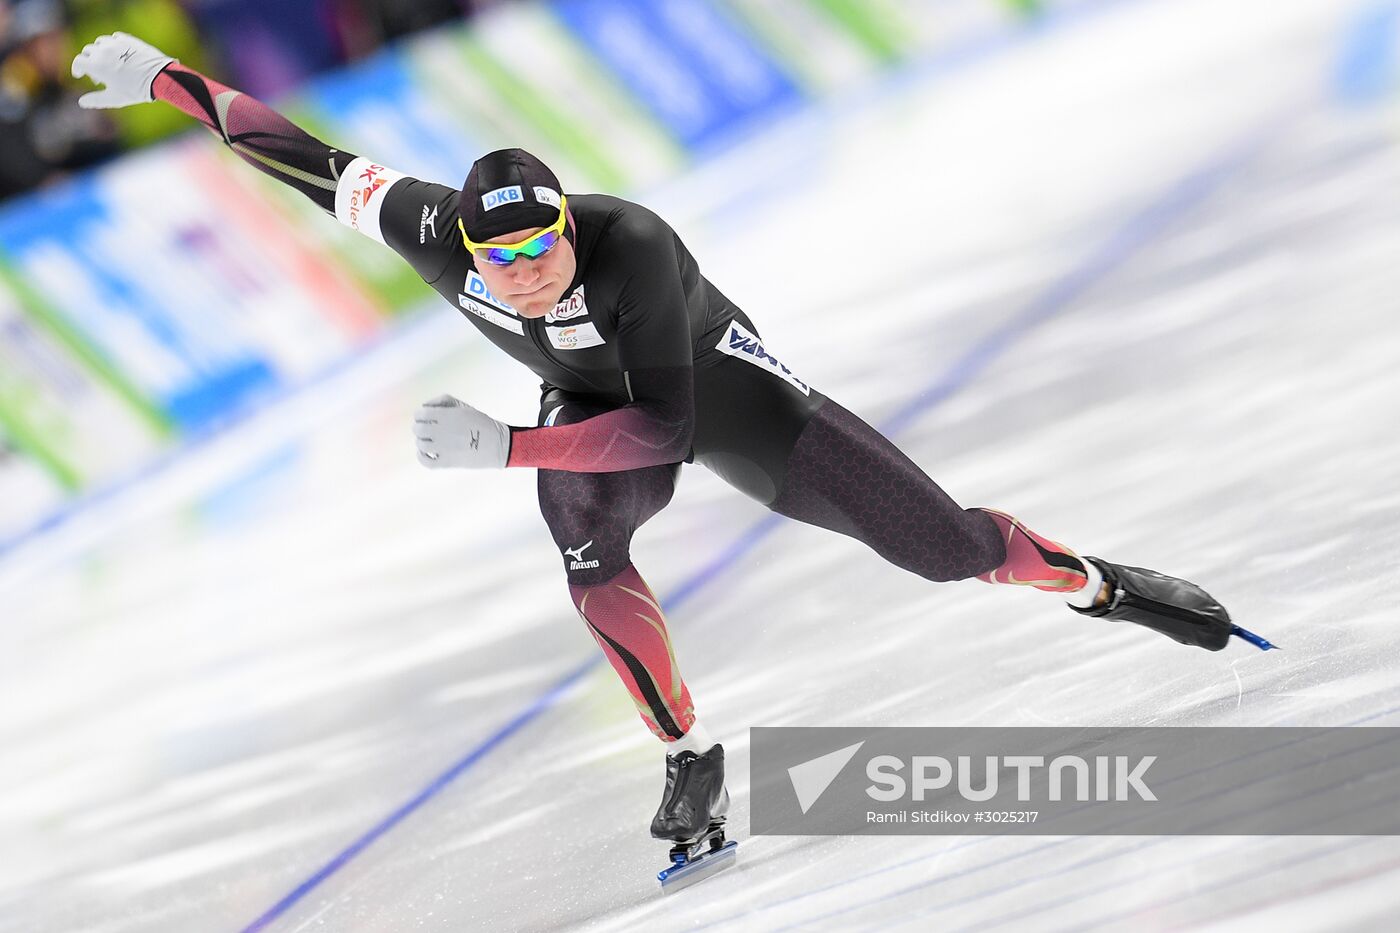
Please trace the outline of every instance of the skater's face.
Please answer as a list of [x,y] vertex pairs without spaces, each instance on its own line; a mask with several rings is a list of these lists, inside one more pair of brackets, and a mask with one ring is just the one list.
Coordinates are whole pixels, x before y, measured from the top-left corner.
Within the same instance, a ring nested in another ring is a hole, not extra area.
[[[568,239],[562,236],[547,252],[533,259],[522,255],[505,267],[480,260],[474,264],[491,292],[513,307],[521,318],[540,318],[553,309],[573,280],[576,270],[576,254]],[[483,242],[502,244],[520,243],[546,228],[535,227],[510,232]]]

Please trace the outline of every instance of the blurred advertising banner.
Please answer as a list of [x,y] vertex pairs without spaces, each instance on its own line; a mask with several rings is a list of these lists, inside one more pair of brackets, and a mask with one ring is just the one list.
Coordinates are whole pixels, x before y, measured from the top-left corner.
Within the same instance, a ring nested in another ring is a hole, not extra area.
[[[157,219],[163,208],[183,199],[174,197],[168,180],[131,169],[152,159],[144,156],[117,164],[112,171],[80,178],[73,184],[45,192],[23,217],[0,216],[0,249],[77,335],[133,383],[144,399],[181,427],[195,427],[219,414],[219,409],[258,389],[272,385],[275,378],[266,360],[241,336],[236,322],[221,321],[201,293],[172,301],[172,285],[160,277],[173,261],[159,252],[182,238],[198,236],[194,228],[166,227]],[[151,205],[132,212],[121,204],[133,190],[140,190]],[[193,276],[175,268],[176,283]]]
[[850,8],[853,4],[812,0],[730,0],[728,6],[811,95],[838,92],[849,83],[867,78],[883,66],[898,59],[909,34],[905,28],[909,18],[899,10],[904,4],[867,0],[868,14]]
[[717,0],[734,13],[811,95],[825,96],[851,90],[883,68],[946,54],[956,56],[971,54],[1018,34],[1017,25],[1033,26],[1045,14],[1072,12],[1075,8],[1102,5],[1113,0],[883,0]]
[[541,4],[526,3],[494,10],[474,20],[473,28],[443,30],[414,40],[407,48],[407,64],[418,82],[420,94],[453,113],[480,141],[466,160],[431,179],[460,186],[472,161],[486,151],[517,146],[534,152],[554,167],[570,190],[625,192],[670,177],[685,161],[683,150],[606,68],[601,68],[567,28]]
[[804,100],[793,81],[725,9],[703,0],[559,0],[554,9],[582,39],[603,66],[613,71],[651,112],[688,150],[712,151],[745,130],[750,130],[796,107]]
[[528,129],[540,137],[541,149],[561,163],[574,190],[628,191],[669,178],[686,161],[684,152],[615,73],[600,63],[548,4],[522,3],[497,9],[476,19],[471,30],[458,33],[476,94],[504,105],[506,135],[497,141],[500,146],[517,145],[522,120],[533,125]]
[[142,399],[182,429],[196,429],[219,419],[250,399],[343,354],[357,336],[374,327],[375,311],[346,284],[338,284],[319,261],[225,172],[216,168],[208,147],[188,144],[144,152],[40,196],[29,205],[39,209],[0,214],[0,250],[72,331],[135,386]]
[[[32,295],[25,295],[12,272],[0,265],[0,439],[0,499],[5,505],[0,523],[0,535],[33,518],[36,503],[53,501],[63,491],[73,492],[134,469],[159,450],[169,431],[159,413],[144,404],[118,372],[82,348],[76,337]],[[22,454],[31,462],[26,469],[15,454]]]
[[286,111],[315,135],[320,128],[324,139],[347,151],[370,156],[373,160],[420,179],[455,185],[462,182],[470,165],[485,150],[469,116],[441,101],[428,80],[417,74],[409,57],[399,46],[382,51],[352,68],[309,83],[297,96],[297,104]]

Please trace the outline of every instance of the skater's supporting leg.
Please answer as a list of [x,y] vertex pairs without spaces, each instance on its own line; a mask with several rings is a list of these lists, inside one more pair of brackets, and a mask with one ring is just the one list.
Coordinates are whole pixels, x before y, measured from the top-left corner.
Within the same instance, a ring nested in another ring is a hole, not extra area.
[[654,837],[688,844],[722,825],[730,800],[724,785],[724,751],[696,721],[693,704],[677,664],[660,604],[631,564],[615,578],[597,586],[569,586],[578,611],[630,693],[646,726],[667,744],[665,792],[650,829]]
[[[540,469],[538,481],[540,509],[562,554],[573,603],[636,703],[645,724],[674,751],[689,749],[700,755],[714,743],[695,724],[694,706],[679,671],[659,602],[631,562],[630,541],[636,530],[670,501],[680,466],[675,464],[609,473],[580,473]],[[591,416],[606,407],[553,390],[542,400],[541,421],[566,425]]]
[[652,591],[630,563],[620,574],[605,583],[588,586],[570,585],[570,592],[580,615],[633,698],[643,720],[654,734],[668,743],[683,739],[695,723],[693,703],[677,664],[661,608]]
[[630,541],[636,530],[670,501],[680,465],[662,465],[615,473],[575,473],[542,469],[538,471],[538,490],[540,509],[559,548],[570,585],[584,586],[607,582],[631,564]]

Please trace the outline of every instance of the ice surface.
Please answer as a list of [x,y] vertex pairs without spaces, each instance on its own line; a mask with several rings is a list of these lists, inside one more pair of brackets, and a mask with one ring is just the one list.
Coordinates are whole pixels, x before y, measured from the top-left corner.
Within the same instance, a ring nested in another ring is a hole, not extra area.
[[[670,613],[677,654],[707,727],[726,743],[740,848],[738,866],[665,900],[654,881],[666,848],[645,836],[662,785],[660,751],[607,666],[594,666],[558,699],[295,901],[271,930],[1018,928],[1386,928],[1399,909],[1400,843],[1388,838],[747,838],[749,725],[1400,725],[1395,555],[1400,548],[1400,308],[1400,109],[1394,96],[1363,106],[1339,102],[1329,82],[1356,8],[1329,0],[1128,2],[955,70],[931,68],[758,140],[647,200],[679,226],[709,275],[753,316],[775,354],[813,384],[879,425],[932,385],[953,390],[898,433],[898,442],[961,502],[1002,507],[1074,548],[1199,579],[1244,623],[1285,647],[1264,655],[1239,642],[1218,655],[1185,649],[1148,632],[1075,619],[1047,595],[969,583],[935,586],[888,566],[853,541],[787,522]],[[597,652],[569,604],[557,555],[535,507],[532,473],[428,473],[415,464],[408,421],[417,402],[447,390],[517,424],[534,419],[535,384],[442,308],[345,375],[202,451],[187,464],[0,564],[0,930],[237,930],[253,922]],[[675,502],[636,536],[634,560],[660,595],[674,594],[767,514],[698,468],[688,467]],[[884,242],[872,253],[841,246],[848,236]]]

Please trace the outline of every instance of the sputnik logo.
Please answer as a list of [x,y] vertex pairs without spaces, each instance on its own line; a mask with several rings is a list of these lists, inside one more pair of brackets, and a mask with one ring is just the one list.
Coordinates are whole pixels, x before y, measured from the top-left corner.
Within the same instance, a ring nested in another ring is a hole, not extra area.
[[788,768],[788,773],[803,814],[807,813],[840,773],[865,742],[862,741]]

